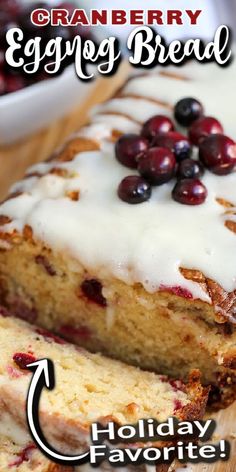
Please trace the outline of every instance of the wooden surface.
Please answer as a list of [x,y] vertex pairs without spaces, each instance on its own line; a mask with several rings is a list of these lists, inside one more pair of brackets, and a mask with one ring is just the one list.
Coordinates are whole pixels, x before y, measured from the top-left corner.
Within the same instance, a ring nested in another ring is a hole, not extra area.
[[[65,141],[68,136],[86,122],[88,115],[88,110],[91,106],[108,98],[121,84],[124,79],[127,75],[127,67],[123,66],[115,77],[108,79],[99,79],[92,94],[84,104],[70,113],[70,115],[59,121],[53,124],[48,128],[38,133],[19,143],[6,147],[0,147],[0,198],[4,197],[10,184],[22,177],[27,167],[32,164],[43,160],[49,157],[54,150]],[[225,410],[213,416],[218,425],[214,440],[226,439],[230,441],[232,446],[231,455],[231,459],[228,463],[220,462],[210,465],[201,464],[197,465],[191,465],[187,472],[236,472],[236,404]]]

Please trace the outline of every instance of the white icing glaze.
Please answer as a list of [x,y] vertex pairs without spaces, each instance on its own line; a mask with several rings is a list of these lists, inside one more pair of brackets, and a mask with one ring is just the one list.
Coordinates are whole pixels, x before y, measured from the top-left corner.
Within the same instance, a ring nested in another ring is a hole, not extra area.
[[6,412],[5,413],[1,413],[0,420],[0,436],[2,436],[6,437],[11,440],[16,444],[20,446],[23,446],[27,444],[31,441],[31,437],[30,435],[24,428],[19,426],[16,422],[11,415]]
[[[145,99],[123,98],[116,98],[98,108],[92,119],[92,125],[83,130],[78,134],[101,140],[101,151],[79,153],[72,162],[57,163],[55,167],[64,168],[74,174],[69,178],[64,178],[54,175],[47,175],[40,178],[31,177],[14,186],[13,191],[25,191],[23,195],[6,202],[1,206],[0,213],[11,217],[14,221],[2,228],[8,230],[16,229],[21,230],[25,224],[32,226],[35,236],[45,241],[55,249],[70,254],[81,262],[92,273],[102,274],[107,272],[130,284],[139,282],[150,292],[154,292],[161,286],[180,286],[190,291],[194,297],[210,302],[209,297],[198,284],[183,278],[179,271],[179,267],[197,269],[220,284],[224,289],[230,292],[236,288],[236,265],[234,257],[236,245],[236,235],[228,230],[224,225],[224,208],[216,202],[216,197],[228,200],[236,205],[236,173],[221,178],[206,171],[203,180],[208,190],[208,197],[205,203],[199,206],[193,207],[178,204],[171,199],[171,193],[173,182],[154,188],[150,201],[134,206],[122,202],[117,196],[117,188],[123,177],[136,173],[120,165],[116,160],[114,154],[114,145],[107,140],[113,128],[122,132],[137,132],[141,125],[131,120],[145,120],[155,113],[170,113],[158,104],[148,101],[145,97],[168,102],[172,105],[180,98],[187,96],[194,96],[202,100],[207,113],[217,117],[223,122],[227,133],[235,138],[236,132],[235,92],[234,80],[236,67],[234,63],[227,69],[221,69],[215,65],[192,65],[176,71],[191,78],[191,80],[179,80],[150,73],[147,77],[139,76],[129,81],[123,89],[123,95],[138,94]],[[46,173],[55,166],[55,162],[33,166],[32,171]],[[64,196],[71,190],[80,190],[80,201],[74,202]],[[127,114],[131,117],[106,114],[112,111]],[[227,219],[236,221],[236,217],[227,215]]]

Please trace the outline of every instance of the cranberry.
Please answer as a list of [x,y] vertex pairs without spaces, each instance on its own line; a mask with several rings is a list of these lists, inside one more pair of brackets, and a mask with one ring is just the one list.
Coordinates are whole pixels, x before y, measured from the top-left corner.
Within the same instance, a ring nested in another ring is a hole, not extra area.
[[5,79],[5,89],[6,93],[12,93],[17,91],[23,89],[25,85],[25,81],[23,77],[19,75],[10,74],[12,75],[7,75]]
[[171,120],[171,119],[166,116],[162,115],[156,115],[148,120],[143,126],[141,133],[142,136],[150,140],[156,136],[158,134],[162,133],[166,133],[174,130],[174,126],[172,121]]
[[162,284],[160,287],[160,291],[165,291],[174,294],[174,295],[188,299],[193,299],[193,297],[192,293],[188,290],[180,286],[166,286]]
[[118,190],[118,194],[121,200],[131,204],[136,204],[144,202],[148,200],[151,196],[151,192],[152,192],[150,184],[145,180],[141,177],[137,176],[129,176],[124,178],[120,184]]
[[208,169],[212,172],[219,175],[226,175],[230,173],[234,168],[236,164],[236,143],[231,139],[224,135],[220,134],[215,134],[217,135],[212,135],[206,138],[201,142],[199,150],[199,158]]
[[160,185],[167,182],[174,176],[176,164],[176,160],[174,155],[169,149],[165,148],[158,147],[154,147],[147,150],[140,158],[138,162],[138,170],[143,177],[152,185]]
[[27,365],[37,361],[35,360],[37,360],[33,355],[24,353],[16,353],[15,355],[14,353],[13,359],[14,361],[21,370],[28,370]]
[[174,399],[174,413],[178,412],[177,411],[182,409],[183,407],[183,405],[179,399]]
[[204,173],[204,168],[201,162],[193,160],[194,159],[186,159],[179,163],[177,172],[177,176],[179,179],[192,178],[200,178]]
[[207,189],[201,181],[197,179],[184,179],[177,182],[173,190],[172,195],[174,200],[182,204],[191,205],[196,205],[200,204],[204,202],[207,196]]
[[197,100],[193,98],[184,98],[177,102],[174,110],[175,118],[178,123],[183,126],[190,126],[194,121],[202,116],[204,111],[202,104]]
[[198,146],[202,140],[204,138],[210,135],[215,134],[219,134],[223,133],[223,128],[220,122],[216,119],[212,117],[202,117],[193,122],[194,123],[190,126],[189,133],[189,138],[190,140],[193,144]]
[[90,280],[85,280],[81,285],[81,290],[88,300],[92,301],[97,304],[103,307],[107,307],[107,302],[105,298],[102,294],[102,285],[100,281],[96,279],[88,279]]
[[0,72],[0,95],[3,95],[5,92],[5,79],[4,74]]
[[0,5],[1,10],[5,11],[6,12],[13,17],[17,17],[20,11],[20,4],[18,1],[14,0],[5,0],[0,2],[1,7]]
[[46,341],[50,342],[54,342],[57,344],[63,345],[67,343],[64,340],[50,332],[45,329],[41,328],[36,328],[35,331],[38,334],[42,336],[46,339]]
[[126,134],[121,136],[116,143],[115,150],[117,160],[122,164],[130,168],[137,168],[137,159],[142,153],[148,149],[148,142],[146,139],[135,134]]
[[153,146],[164,147],[168,148],[169,149],[174,153],[177,160],[177,161],[181,161],[182,160],[190,157],[192,151],[190,143],[187,137],[177,132],[168,132],[170,133],[160,134],[155,138],[153,142]]
[[32,451],[36,449],[36,445],[34,444],[30,444],[22,450],[20,454],[18,454],[18,458],[13,462],[10,464],[9,465],[10,469],[12,467],[17,467],[17,468],[25,462],[28,462],[30,459],[30,455],[32,452]]

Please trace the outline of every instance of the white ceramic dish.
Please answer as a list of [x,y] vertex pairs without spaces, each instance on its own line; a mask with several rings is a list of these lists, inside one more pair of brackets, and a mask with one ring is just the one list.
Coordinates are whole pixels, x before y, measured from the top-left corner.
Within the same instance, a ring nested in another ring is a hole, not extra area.
[[85,83],[79,80],[75,73],[73,64],[67,68],[61,76],[38,83],[16,92],[0,97],[0,144],[8,144],[21,139],[45,127],[55,120],[65,115],[72,108],[78,104],[83,102],[94,86],[95,81]]

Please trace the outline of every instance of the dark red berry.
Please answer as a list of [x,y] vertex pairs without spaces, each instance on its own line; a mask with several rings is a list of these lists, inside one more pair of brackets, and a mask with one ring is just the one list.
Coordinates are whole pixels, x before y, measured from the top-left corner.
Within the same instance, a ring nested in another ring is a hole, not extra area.
[[172,193],[173,199],[178,202],[182,204],[191,205],[197,205],[202,204],[205,200],[207,196],[207,189],[201,181],[197,179],[184,179],[178,181],[175,186]]
[[183,126],[190,126],[194,121],[202,116],[204,111],[202,104],[197,100],[193,98],[187,97],[189,98],[184,98],[179,101],[178,102],[175,107],[174,112],[175,118],[178,123]]
[[15,355],[14,353],[13,359],[14,361],[21,370],[28,370],[27,365],[32,363],[36,362],[37,359],[32,355],[27,353],[16,353]]
[[195,178],[200,178],[204,173],[204,168],[201,162],[193,160],[194,159],[186,159],[179,163],[179,164],[177,172],[177,177],[178,179]]
[[174,130],[174,125],[170,118],[166,116],[162,115],[156,115],[148,120],[143,126],[141,133],[142,136],[150,140],[151,140],[158,134],[162,133],[166,133]]
[[81,289],[83,293],[86,297],[89,300],[103,307],[107,307],[107,302],[105,298],[102,293],[102,285],[100,281],[96,279],[89,279],[84,281],[81,285]]
[[1,11],[7,12],[10,16],[14,18],[19,14],[20,10],[20,2],[15,0],[3,0],[5,1],[1,1],[0,4]]
[[21,451],[16,460],[13,461],[15,462],[10,463],[8,467],[12,468],[13,467],[17,467],[17,468],[25,462],[27,462],[30,460],[30,456],[32,452],[32,451],[36,449],[36,445],[32,443],[33,444],[30,444]]
[[5,92],[5,79],[4,74],[0,72],[0,95],[3,95]]
[[233,171],[235,167],[236,163],[236,143],[231,139],[224,135],[220,134],[215,134],[217,135],[212,135],[204,139],[201,143],[199,149],[199,158],[208,169],[212,172],[219,175],[226,175]]
[[127,167],[135,169],[137,166],[137,159],[142,153],[148,149],[148,141],[144,138],[138,135],[134,134],[126,134],[121,136],[116,143],[115,149],[116,157],[119,162]]
[[153,146],[163,147],[167,148],[172,151],[175,155],[177,161],[179,162],[182,160],[190,157],[192,152],[192,149],[188,138],[180,133],[176,132],[170,132],[168,133],[157,135],[153,142]]
[[47,329],[40,328],[36,328],[35,331],[38,334],[42,336],[46,339],[46,341],[50,342],[54,342],[57,344],[63,345],[67,343],[61,338],[46,330]]
[[214,134],[222,134],[223,132],[223,128],[220,122],[216,119],[212,117],[202,117],[193,122],[194,123],[190,126],[189,133],[189,138],[192,143],[193,144],[197,146],[199,145],[202,140],[203,139],[208,136]]
[[128,176],[122,180],[119,186],[118,190],[118,194],[121,200],[128,203],[133,204],[138,204],[147,201],[151,196],[151,192],[152,192],[150,184],[146,180],[141,177],[137,176]]
[[5,78],[5,92],[8,93],[12,93],[20,90],[24,88],[25,86],[25,81],[23,77],[19,75],[15,74],[17,75],[11,74],[13,75],[7,75]]
[[155,185],[160,185],[169,181],[173,177],[175,173],[176,161],[174,154],[167,148],[154,147],[149,149],[139,158],[138,165],[138,171],[150,184]]

